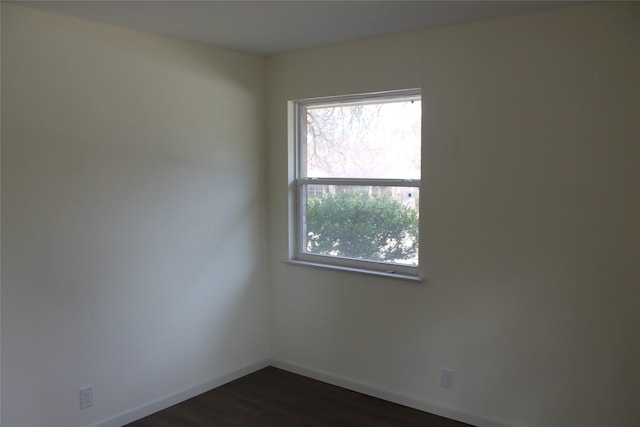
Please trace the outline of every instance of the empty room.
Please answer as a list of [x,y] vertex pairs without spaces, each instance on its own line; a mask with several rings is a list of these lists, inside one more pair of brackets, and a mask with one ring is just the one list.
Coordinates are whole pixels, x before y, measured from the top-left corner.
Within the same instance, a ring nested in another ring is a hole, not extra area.
[[[117,427],[136,422],[207,393],[227,390],[253,378],[264,383],[264,402],[226,400],[203,419],[184,414],[157,426],[341,426],[638,427],[640,422],[640,2],[243,1],[1,1],[1,333],[1,427]],[[402,411],[435,420],[409,424],[394,416]],[[350,407],[355,418],[341,419],[341,397],[357,399]],[[367,395],[378,408],[374,419],[359,409]],[[319,392],[310,399],[285,379]],[[337,406],[319,410],[323,398]],[[278,412],[284,400],[292,412]]]

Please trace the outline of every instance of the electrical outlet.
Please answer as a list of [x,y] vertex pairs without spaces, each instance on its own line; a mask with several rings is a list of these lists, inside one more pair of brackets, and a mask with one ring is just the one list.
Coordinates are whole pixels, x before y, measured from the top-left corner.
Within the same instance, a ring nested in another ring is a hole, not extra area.
[[452,389],[453,387],[453,371],[448,369],[441,369],[441,387],[447,389]]
[[93,386],[90,385],[82,388],[79,390],[80,398],[80,403],[81,409],[85,409],[94,405]]

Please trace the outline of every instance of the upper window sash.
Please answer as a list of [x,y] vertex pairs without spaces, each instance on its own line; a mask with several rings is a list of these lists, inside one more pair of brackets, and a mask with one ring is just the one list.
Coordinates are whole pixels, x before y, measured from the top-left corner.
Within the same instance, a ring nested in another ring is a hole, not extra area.
[[[307,110],[315,108],[324,108],[363,105],[372,105],[390,103],[398,103],[404,101],[416,101],[421,102],[421,89],[407,89],[395,91],[320,98],[293,101],[294,107],[293,111],[294,115],[294,136],[295,140],[294,149],[294,172],[296,179],[311,177],[307,172],[307,168],[306,151],[308,146],[307,141]],[[397,176],[396,178],[402,179],[404,176]],[[414,182],[418,177],[412,177]],[[374,179],[379,177],[372,176]]]

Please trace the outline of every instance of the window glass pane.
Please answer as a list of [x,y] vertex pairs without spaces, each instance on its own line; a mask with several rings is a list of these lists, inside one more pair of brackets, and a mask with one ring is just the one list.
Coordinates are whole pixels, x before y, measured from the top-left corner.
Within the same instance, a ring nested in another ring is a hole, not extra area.
[[408,265],[418,265],[418,228],[419,188],[399,186],[392,187],[353,185],[314,185],[301,185],[302,199],[302,251],[309,254],[322,255]]
[[421,102],[418,97],[389,100],[370,100],[366,103],[361,102],[317,105],[313,104],[306,106],[306,113],[301,117],[303,133],[301,137],[301,177],[420,179],[421,116]]

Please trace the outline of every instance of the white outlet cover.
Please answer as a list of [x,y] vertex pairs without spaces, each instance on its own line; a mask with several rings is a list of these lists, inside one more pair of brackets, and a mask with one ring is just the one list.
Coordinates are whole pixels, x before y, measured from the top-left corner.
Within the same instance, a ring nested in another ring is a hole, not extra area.
[[88,386],[84,387],[79,390],[80,398],[80,403],[81,409],[85,409],[94,405],[93,388],[93,386]]
[[452,389],[453,387],[453,379],[454,373],[452,370],[446,369],[441,369],[441,379],[440,384],[442,388],[448,389]]

